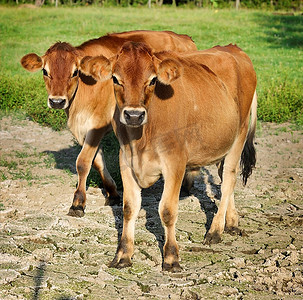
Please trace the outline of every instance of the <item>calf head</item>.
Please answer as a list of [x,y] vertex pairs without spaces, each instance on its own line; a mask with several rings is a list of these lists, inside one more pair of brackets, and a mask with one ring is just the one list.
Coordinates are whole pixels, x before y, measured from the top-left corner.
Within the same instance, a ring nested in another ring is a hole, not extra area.
[[80,58],[77,49],[65,42],[58,42],[49,48],[46,53],[42,56],[32,53],[25,55],[21,60],[21,65],[27,70],[31,72],[42,70],[45,83],[48,94],[48,105],[50,108],[61,109],[66,109],[69,105],[78,87],[79,73],[79,64]]
[[120,120],[122,124],[131,127],[138,127],[144,125],[148,120],[147,112],[156,86],[158,82],[162,84],[167,85],[179,78],[182,72],[182,67],[179,62],[173,59],[165,59],[162,61],[155,56],[147,45],[142,43],[126,42],[117,55],[109,60],[103,56],[93,57],[85,57],[81,62],[81,71],[86,74],[92,76],[96,80],[103,81],[112,77],[117,105],[120,111]]

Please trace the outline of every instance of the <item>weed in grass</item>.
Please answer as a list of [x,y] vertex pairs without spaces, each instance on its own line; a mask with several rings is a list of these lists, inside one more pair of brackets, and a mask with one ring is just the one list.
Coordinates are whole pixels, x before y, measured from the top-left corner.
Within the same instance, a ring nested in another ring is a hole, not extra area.
[[26,164],[32,167],[34,167],[42,164],[40,163],[42,162],[35,160],[30,160],[26,161],[23,161],[22,164]]
[[16,170],[17,168],[17,162],[13,161],[7,161],[3,156],[0,160],[0,166],[8,168],[10,170]]
[[70,177],[74,176],[73,175],[73,174],[70,169],[64,169],[65,173]]
[[44,159],[43,161],[47,168],[53,168],[55,166],[56,162],[54,155],[55,154],[49,153]]
[[290,120],[296,121],[299,125],[301,121],[301,116],[303,113],[303,105],[302,91],[296,82],[290,82],[285,79],[275,79],[270,82],[262,97],[259,98],[258,109],[258,114],[261,119],[265,121],[282,123]]
[[288,131],[287,127],[279,127],[281,128],[277,128],[274,133],[276,136],[280,135],[280,133],[284,133]]
[[8,179],[6,175],[5,176],[4,172],[0,171],[0,177],[1,181],[4,181]]
[[18,158],[25,158],[29,157],[29,154],[27,152],[21,151],[15,151],[15,156]]
[[12,179],[15,180],[25,180],[29,183],[27,184],[32,184],[29,182],[35,179],[35,178],[32,173],[30,169],[28,167],[25,171],[21,170],[18,170],[18,172],[14,173]]

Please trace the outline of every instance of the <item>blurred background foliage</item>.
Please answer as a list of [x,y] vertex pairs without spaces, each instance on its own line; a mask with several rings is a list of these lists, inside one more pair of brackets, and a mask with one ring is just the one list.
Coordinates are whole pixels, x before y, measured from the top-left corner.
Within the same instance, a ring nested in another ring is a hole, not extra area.
[[236,7],[260,9],[294,11],[299,11],[303,8],[302,0],[0,0],[0,4],[8,4],[12,5],[17,4],[30,4],[38,6],[58,6],[62,5],[67,6],[86,6],[90,5],[107,6],[131,6],[135,7],[140,6],[168,6],[170,5],[177,6],[213,8],[231,8]]

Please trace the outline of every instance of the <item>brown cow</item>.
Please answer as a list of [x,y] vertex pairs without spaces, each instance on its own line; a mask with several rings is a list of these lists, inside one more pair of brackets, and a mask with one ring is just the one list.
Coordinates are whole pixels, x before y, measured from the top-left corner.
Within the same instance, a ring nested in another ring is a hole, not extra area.
[[[163,270],[180,271],[178,246],[175,237],[175,225],[177,218],[180,187],[186,170],[195,170],[199,167],[221,162],[224,158],[221,204],[205,239],[207,243],[219,242],[224,229],[235,230],[238,226],[238,216],[234,201],[234,190],[240,159],[244,183],[246,182],[255,164],[255,152],[253,141],[256,125],[256,75],[249,57],[237,46],[230,45],[223,47],[217,46],[208,50],[177,54],[172,52],[153,53],[147,46],[141,43],[126,43],[115,58],[108,60],[103,57],[83,61],[83,72],[90,74],[95,63],[101,71],[98,75],[99,79],[113,77],[117,107],[113,121],[113,127],[121,145],[120,158],[120,166],[124,189],[123,200],[123,211],[124,217],[122,234],[115,257],[111,264],[112,268],[130,266],[134,248],[134,237],[135,221],[141,206],[141,189],[148,187],[157,181],[162,174],[164,181],[164,189],[159,206],[159,213],[165,228],[166,240],[163,250]],[[250,111],[251,113],[251,125],[249,129]]]
[[119,196],[114,182],[106,168],[101,148],[98,150],[99,144],[104,135],[112,130],[111,121],[116,105],[111,81],[97,82],[92,78],[81,73],[79,63],[84,56],[91,56],[102,55],[110,57],[117,53],[126,41],[144,42],[157,51],[167,50],[188,51],[197,49],[191,38],[186,35],[181,35],[168,31],[130,31],[132,32],[114,33],[96,39],[90,40],[77,47],[73,47],[69,44],[59,42],[50,47],[42,57],[32,53],[25,55],[21,60],[21,64],[26,70],[34,72],[42,69],[45,83],[48,94],[48,107],[58,109],[65,109],[68,119],[68,126],[82,148],[76,163],[78,175],[78,186],[75,192],[73,202],[69,212],[70,216],[83,216],[86,200],[86,180],[92,164],[100,173],[108,198],[108,204],[115,204],[119,202]]

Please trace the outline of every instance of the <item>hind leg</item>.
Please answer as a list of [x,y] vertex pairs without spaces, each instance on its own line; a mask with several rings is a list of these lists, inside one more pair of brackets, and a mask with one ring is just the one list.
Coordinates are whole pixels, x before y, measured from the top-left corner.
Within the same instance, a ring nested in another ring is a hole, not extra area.
[[200,168],[196,170],[190,170],[186,171],[185,175],[184,176],[182,184],[181,191],[187,194],[188,195],[190,194],[190,190],[192,189],[194,182],[195,177],[199,176]]
[[226,223],[228,227],[238,227],[238,216],[237,212],[235,208],[234,199],[234,188],[236,183],[236,179],[239,168],[239,163],[243,147],[245,142],[247,131],[247,125],[242,131],[235,141],[231,149],[225,158],[222,176],[223,181],[221,187],[221,194],[222,192],[221,200],[218,211],[213,220],[210,229],[206,235],[205,239],[205,243],[209,244],[221,242],[221,236],[224,231]]
[[222,183],[223,177],[223,171],[224,163],[224,159],[223,159],[218,163],[216,165],[218,169],[218,175]]
[[117,192],[117,188],[115,183],[108,171],[106,167],[105,161],[102,150],[100,149],[99,149],[94,160],[93,164],[94,168],[98,171],[100,175],[107,195],[105,205],[116,205],[120,204],[120,197],[118,193]]

